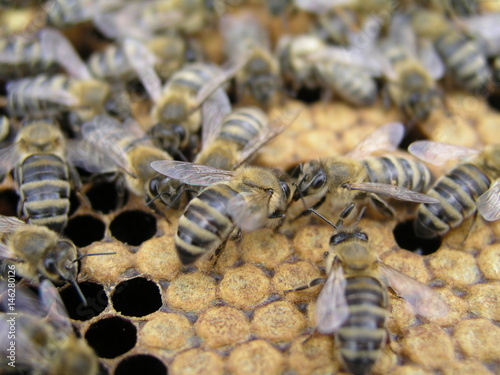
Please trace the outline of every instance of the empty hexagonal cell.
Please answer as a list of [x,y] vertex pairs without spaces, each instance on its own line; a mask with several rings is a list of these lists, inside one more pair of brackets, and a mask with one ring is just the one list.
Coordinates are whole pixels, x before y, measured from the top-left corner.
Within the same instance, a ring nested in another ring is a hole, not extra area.
[[64,231],[65,235],[71,239],[77,247],[84,247],[91,244],[92,242],[101,240],[104,238],[105,230],[105,223],[96,217],[89,215],[80,215],[82,216],[77,216],[70,219]]
[[117,285],[111,298],[115,310],[127,316],[141,317],[154,312],[160,309],[162,305],[161,294],[159,287],[156,283],[141,277],[137,277],[137,278],[126,280]]
[[133,246],[138,246],[155,235],[157,229],[156,226],[156,218],[152,215],[140,210],[128,210],[130,211],[125,211],[119,215],[111,222],[110,227],[111,234],[118,240]]
[[73,284],[61,291],[61,297],[66,307],[68,314],[71,319],[83,321],[89,320],[98,315],[108,306],[108,299],[102,285],[88,281],[78,284],[78,285],[86,300],[87,304],[86,307],[83,303]]
[[114,375],[167,375],[168,372],[166,367],[161,360],[153,356],[149,355],[140,354],[124,358],[118,365],[115,370]]
[[123,318],[117,316],[99,320],[90,326],[85,335],[85,338],[89,344],[95,351],[98,356],[102,358],[115,358],[129,351],[135,346],[137,339],[137,329],[131,322]]
[[415,252],[422,255],[426,255],[434,253],[441,245],[441,237],[430,238],[428,239],[417,237],[413,228],[413,220],[409,220],[398,224],[393,231],[396,242],[402,249],[404,249]]
[[17,208],[19,197],[15,191],[11,189],[7,189],[0,192],[0,214],[7,216],[16,216]]
[[107,214],[126,204],[128,197],[128,193],[126,189],[118,188],[116,182],[101,182],[93,185],[86,193],[86,195],[92,207],[95,211],[99,211],[105,214]]

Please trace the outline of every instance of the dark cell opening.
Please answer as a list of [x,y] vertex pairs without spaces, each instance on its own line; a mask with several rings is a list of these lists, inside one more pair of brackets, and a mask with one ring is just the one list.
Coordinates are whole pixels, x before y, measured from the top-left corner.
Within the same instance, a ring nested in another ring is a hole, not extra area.
[[111,359],[130,351],[135,345],[137,340],[137,329],[131,322],[120,317],[110,317],[112,318],[102,319],[91,325],[85,335],[87,341],[99,357]]
[[418,125],[414,125],[409,128],[407,124],[406,125],[406,133],[404,137],[399,146],[399,148],[403,150],[407,150],[408,146],[413,142],[420,140],[426,140],[427,138],[425,134],[421,131]]
[[86,195],[90,203],[93,210],[107,214],[125,205],[128,199],[128,193],[126,189],[121,186],[121,185],[114,182],[101,182],[95,184],[87,191]]
[[105,223],[93,216],[89,215],[80,215],[82,216],[77,216],[70,219],[63,233],[72,240],[77,247],[84,247],[96,241],[100,241],[104,238],[105,230]]
[[149,355],[142,355],[136,355],[125,358],[119,363],[115,370],[114,375],[168,375],[167,367],[157,358]]
[[70,207],[69,211],[68,216],[71,216],[77,211],[81,204],[80,199],[77,194],[73,189],[70,194],[69,200],[70,202]]
[[434,253],[440,247],[441,243],[441,238],[439,237],[428,239],[424,238],[420,238],[416,236],[413,226],[413,219],[408,221],[404,222],[397,225],[394,230],[394,234],[396,242],[401,248],[414,252],[421,255],[426,255]]
[[161,294],[159,287],[156,283],[141,277],[137,277],[137,278],[126,280],[117,285],[111,298],[115,310],[127,316],[140,317],[150,314],[160,309],[162,305]]
[[124,212],[119,215],[111,222],[110,227],[111,234],[118,240],[124,243],[134,246],[138,246],[155,235],[157,229],[156,226],[156,218],[152,215],[140,210],[130,210]]
[[87,302],[87,306],[84,305],[79,295],[72,284],[61,291],[61,297],[66,307],[68,314],[71,319],[82,321],[90,320],[92,318],[100,314],[108,305],[108,299],[102,285],[86,281],[78,284]]
[[293,96],[298,100],[302,101],[306,103],[312,103],[317,102],[322,99],[321,98],[322,93],[322,89],[310,89],[305,87],[301,87],[296,93],[296,95],[291,95]]
[[0,192],[0,214],[7,216],[17,216],[17,206],[19,201],[19,197],[15,191],[10,189],[7,189]]
[[500,93],[496,93],[491,95],[487,98],[487,102],[491,108],[495,109],[496,111],[500,111]]

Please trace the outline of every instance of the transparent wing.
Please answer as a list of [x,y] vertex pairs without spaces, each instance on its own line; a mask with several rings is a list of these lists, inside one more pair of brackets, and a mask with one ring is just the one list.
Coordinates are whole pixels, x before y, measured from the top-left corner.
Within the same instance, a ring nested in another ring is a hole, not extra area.
[[130,38],[126,38],[123,43],[124,52],[130,64],[137,74],[139,78],[152,100],[156,102],[160,99],[162,86],[161,80],[154,68],[156,57],[147,49],[145,45],[137,40]]
[[457,159],[468,159],[480,153],[478,150],[466,147],[431,141],[416,141],[409,145],[408,150],[411,154],[424,161],[436,165],[441,165],[450,160]]
[[319,295],[316,304],[316,312],[315,310],[318,331],[323,334],[330,334],[338,330],[347,319],[349,314],[345,291],[347,285],[342,266],[336,257],[335,262]]
[[435,292],[433,289],[409,276],[404,274],[389,266],[379,262],[380,269],[381,273],[386,280],[389,286],[396,291],[396,293],[410,303],[415,314],[425,317],[438,317],[446,315],[449,311],[448,306],[441,297],[439,293]]
[[369,155],[377,151],[388,151],[386,152],[394,151],[403,139],[405,131],[404,125],[398,122],[394,122],[383,125],[367,136],[350,151],[347,156],[360,159]]
[[283,111],[280,115],[272,119],[262,131],[248,144],[241,151],[239,155],[238,161],[234,168],[235,169],[245,162],[256,152],[262,147],[288,128],[298,116],[302,110],[300,109],[289,109]]
[[17,218],[18,217],[0,215],[0,233],[10,233],[18,229],[19,228],[27,225],[25,222]]
[[410,18],[408,14],[394,14],[391,18],[390,24],[389,25],[388,36],[391,42],[396,43],[401,46],[409,53],[415,58],[417,54],[417,37],[412,27]]
[[65,307],[57,289],[50,280],[43,280],[40,284],[39,292],[41,304],[44,311],[49,322],[58,329],[61,330],[68,335],[72,334],[72,327]]
[[231,105],[228,97],[226,93],[223,89],[219,88],[202,104],[202,149],[212,142],[217,136],[219,134],[223,119],[226,116],[231,112]]
[[[90,168],[92,158],[102,159],[103,163],[103,168],[108,166],[110,158],[120,168],[129,173],[131,169],[123,143],[127,138],[133,139],[123,130],[121,122],[111,117],[102,115],[100,116],[95,116],[92,122],[84,123],[81,130],[84,140],[94,147],[95,151],[102,155],[90,156],[88,165]],[[91,153],[91,148],[82,143],[84,153],[86,147]],[[74,160],[74,162],[78,165],[78,160]]]
[[16,145],[12,145],[4,148],[0,149],[0,176],[5,174],[12,170],[18,163],[19,159],[19,155],[16,151]]
[[119,170],[117,162],[93,144],[88,141],[80,140],[67,140],[67,156],[72,164],[85,170],[91,173],[108,173],[115,172]]
[[342,6],[351,4],[353,0],[295,0],[294,4],[298,8],[308,12],[321,14],[329,10],[334,7]]
[[476,203],[478,211],[485,220],[490,221],[500,220],[500,179],[494,180],[494,182],[486,192],[479,196]]
[[192,113],[199,108],[207,98],[211,95],[223,84],[230,79],[240,70],[245,66],[249,59],[250,55],[247,54],[239,57],[238,60],[229,64],[229,67],[223,69],[221,73],[216,75],[199,90],[196,97],[194,106],[191,110]]
[[3,243],[0,242],[0,260],[3,259],[18,261],[20,261],[16,254]]
[[91,75],[87,67],[75,50],[73,46],[65,36],[56,29],[47,28],[40,31],[40,39],[42,55],[46,59],[55,61],[64,68],[65,71],[72,76],[81,79],[90,79]]
[[159,160],[151,163],[151,167],[158,172],[172,178],[177,179],[184,183],[192,185],[205,186],[227,181],[234,177],[234,172],[222,170],[215,168],[203,165],[187,162],[168,160]]
[[446,69],[443,60],[442,60],[434,47],[434,45],[431,40],[427,39],[419,39],[418,57],[420,61],[432,78],[439,79],[443,77]]
[[266,30],[255,15],[249,12],[234,14],[224,14],[221,18],[219,24],[220,34],[222,35],[224,42],[224,46],[227,56],[231,56],[237,53],[244,52],[247,47],[256,45],[268,50],[270,50],[271,46],[269,36]]
[[419,203],[440,203],[437,199],[425,194],[417,192],[401,187],[388,184],[377,183],[369,182],[364,183],[350,184],[346,185],[346,188],[352,190],[359,190],[369,192],[376,194],[380,194],[388,196],[395,199],[405,201]]
[[235,224],[244,232],[248,233],[264,227],[267,220],[267,208],[270,196],[264,192],[255,190],[254,192],[241,192],[228,201],[228,210]]
[[486,45],[486,51],[489,56],[494,56],[500,54],[500,13],[491,13],[474,16],[461,18],[458,22],[463,26],[471,33],[480,38]]

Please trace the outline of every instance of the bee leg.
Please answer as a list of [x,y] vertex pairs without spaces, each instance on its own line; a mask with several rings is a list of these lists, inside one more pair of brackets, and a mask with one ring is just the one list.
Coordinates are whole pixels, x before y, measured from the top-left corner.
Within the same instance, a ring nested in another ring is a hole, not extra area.
[[289,289],[284,291],[284,294],[286,294],[293,291],[298,291],[307,289],[320,284],[324,282],[326,280],[323,278],[317,278],[312,280],[307,284],[303,285],[293,289]]
[[369,194],[370,198],[373,204],[386,216],[390,218],[394,218],[395,217],[395,213],[393,209],[383,200],[375,194]]
[[300,218],[300,217],[308,215],[312,212],[319,208],[325,201],[326,199],[326,195],[323,197],[315,204],[310,208],[306,209],[303,211],[301,213],[291,220],[293,222]]
[[471,222],[468,230],[463,240],[461,245],[463,246],[468,238],[470,233],[473,231],[474,226],[475,226],[478,214],[478,213],[477,209],[474,214],[470,219]]
[[391,295],[395,298],[401,299],[405,299],[400,295],[398,294],[394,288],[391,287],[393,286],[387,285],[388,290]]
[[225,247],[227,240],[226,240],[217,248],[212,256],[211,255],[210,261],[211,265],[211,269],[215,269],[216,266],[219,258],[222,252],[222,251]]

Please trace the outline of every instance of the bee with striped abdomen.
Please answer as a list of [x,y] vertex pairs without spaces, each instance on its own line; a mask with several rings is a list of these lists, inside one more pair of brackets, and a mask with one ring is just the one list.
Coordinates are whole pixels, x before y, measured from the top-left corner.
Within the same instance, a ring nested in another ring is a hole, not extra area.
[[486,146],[482,152],[474,149],[431,141],[416,141],[409,146],[409,152],[421,159],[430,163],[439,164],[451,159],[467,159],[457,165],[446,174],[438,179],[428,192],[428,194],[438,200],[438,204],[421,204],[418,210],[415,225],[415,231],[418,236],[427,238],[445,234],[451,229],[459,226],[464,220],[472,215],[477,211],[485,220],[494,221],[500,219],[500,146],[496,145]]
[[[376,151],[393,151],[403,138],[404,128],[401,123],[390,123],[379,128],[360,142],[347,156],[338,156],[307,162],[299,168],[297,188],[294,195],[294,201],[303,198],[316,201],[313,208],[319,208],[328,197],[341,205],[351,206],[354,202],[359,202],[368,199],[387,216],[393,217],[394,213],[391,207],[377,195],[382,195],[405,201],[434,203],[435,199],[423,194],[430,186],[432,177],[430,171],[424,164],[414,160],[410,157],[388,156],[367,156]],[[306,214],[307,210],[300,215]]]
[[175,241],[175,245],[179,258],[183,264],[191,264],[202,256],[222,249],[227,241],[237,235],[240,230],[247,232],[266,227],[275,228],[283,224],[286,209],[292,198],[291,189],[291,184],[288,177],[284,172],[260,167],[240,167],[234,172],[192,163],[168,161],[156,161],[150,165],[157,171],[170,177],[175,178],[186,184],[202,186],[207,186],[197,197],[190,201],[180,219]]
[[14,144],[0,150],[0,175],[13,169],[20,199],[19,206],[19,213],[26,217],[30,224],[43,225],[57,232],[62,232],[67,223],[70,206],[69,198],[71,189],[78,189],[80,185],[80,179],[68,158],[65,138],[57,123],[52,120],[27,120],[22,125],[16,137]]
[[318,297],[315,310],[317,331],[322,334],[334,334],[340,358],[347,370],[354,375],[366,375],[379,357],[388,339],[385,325],[388,317],[388,302],[387,287],[391,288],[400,297],[410,302],[415,314],[427,317],[438,317],[447,313],[449,308],[439,295],[429,287],[385,264],[378,260],[377,253],[368,239],[367,234],[357,227],[357,222],[353,228],[343,228],[342,224],[345,217],[341,217],[336,226],[336,232],[330,239],[330,249],[325,255],[326,280],[322,278],[312,280],[309,284],[285,291],[285,293],[306,289],[322,282],[325,282]]

